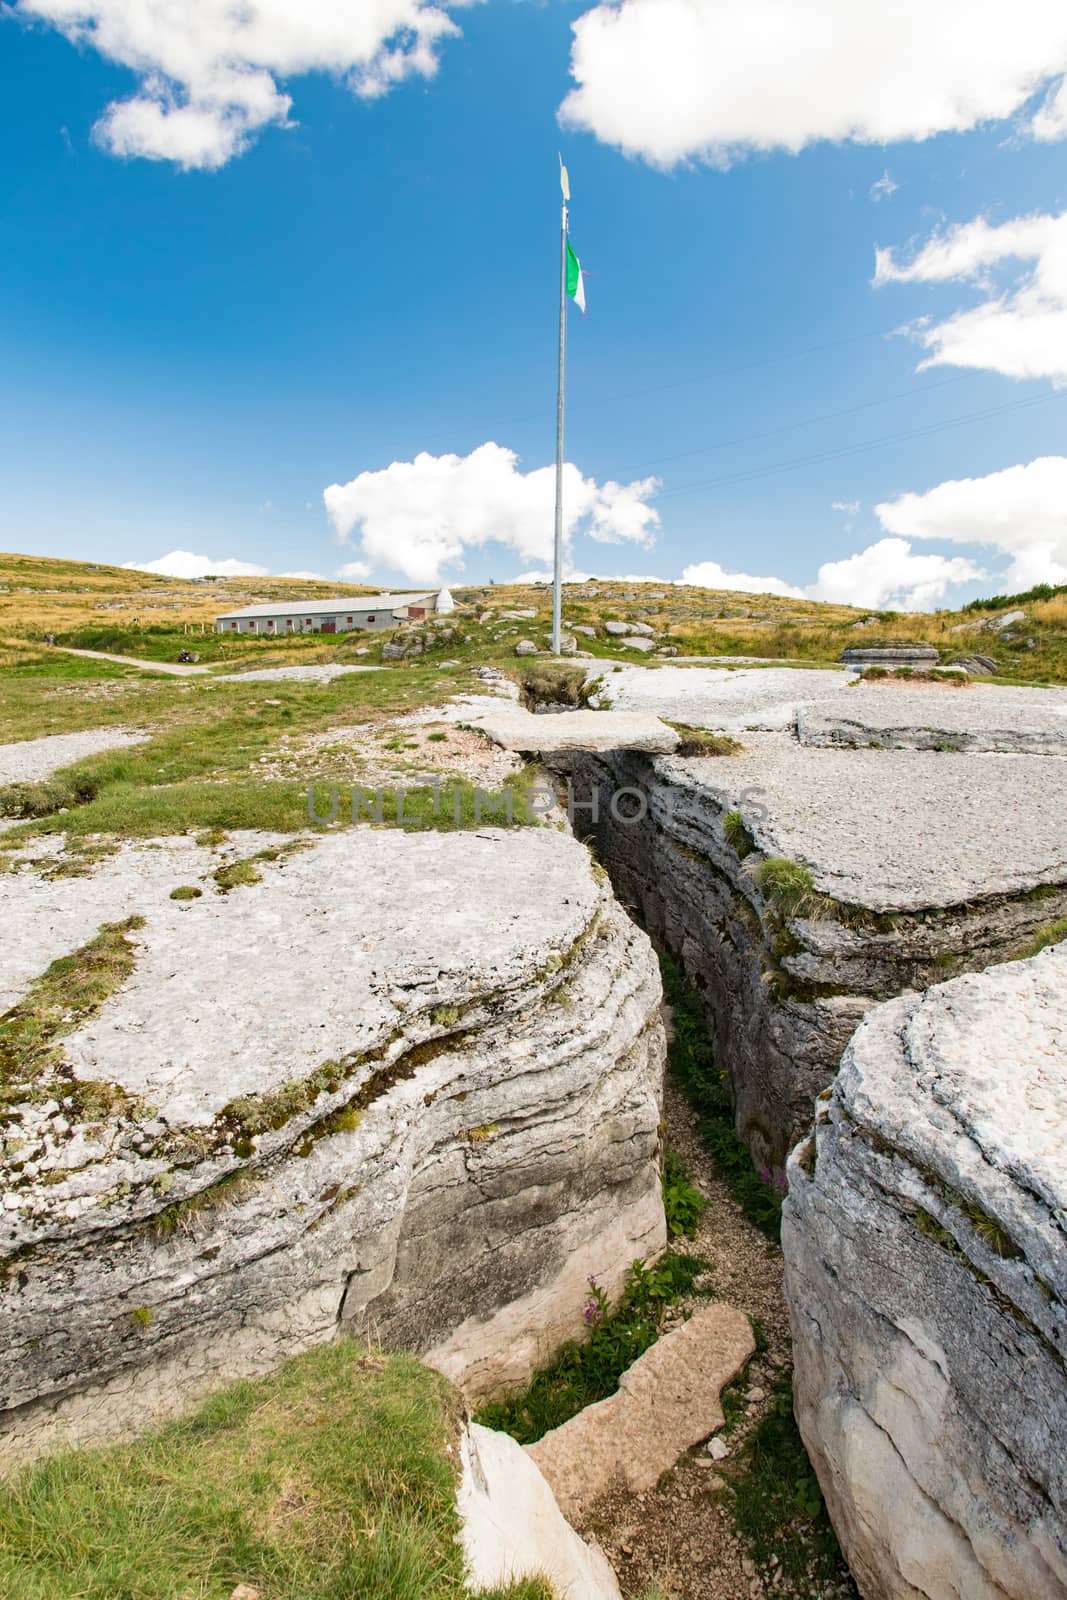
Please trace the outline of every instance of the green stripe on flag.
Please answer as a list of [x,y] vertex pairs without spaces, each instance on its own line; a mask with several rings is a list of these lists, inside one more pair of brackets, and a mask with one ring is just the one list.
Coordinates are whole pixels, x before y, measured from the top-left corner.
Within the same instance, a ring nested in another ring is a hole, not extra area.
[[567,249],[566,287],[568,295],[572,298],[584,314],[586,306],[584,284],[579,260],[568,238]]

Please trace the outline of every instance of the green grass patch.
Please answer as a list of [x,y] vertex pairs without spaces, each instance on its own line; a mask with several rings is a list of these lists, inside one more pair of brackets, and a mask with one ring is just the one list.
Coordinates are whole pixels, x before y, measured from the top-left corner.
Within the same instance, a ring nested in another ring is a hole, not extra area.
[[698,1119],[701,1137],[719,1173],[725,1178],[744,1213],[771,1239],[778,1240],[784,1190],[771,1172],[757,1173],[750,1155],[736,1133],[733,1105],[729,1093],[726,1074],[717,1067],[711,1042],[695,997],[676,962],[666,954],[660,957],[665,997],[671,1009],[673,1037],[668,1048],[668,1070],[685,1094]]
[[762,1574],[784,1574],[797,1594],[857,1595],[829,1519],[815,1473],[808,1458],[793,1415],[790,1377],[786,1374],[777,1381],[768,1410],[744,1442],[737,1467],[727,1473],[726,1482],[737,1527],[747,1543],[752,1559]]
[[97,792],[97,783],[88,774],[74,773],[69,776],[58,776],[47,781],[12,784],[0,790],[0,816],[15,818],[36,818],[57,812],[63,809],[84,805],[93,799]]
[[684,1237],[691,1240],[695,1237],[701,1216],[709,1203],[702,1193],[691,1184],[683,1158],[675,1151],[668,1150],[665,1155],[662,1178],[662,1191],[668,1235],[673,1239]]
[[757,884],[762,894],[786,916],[801,915],[821,898],[815,890],[810,869],[785,857],[770,857],[760,863],[755,874]]
[[756,850],[755,840],[744,822],[741,811],[735,809],[726,813],[723,820],[724,834],[728,843],[740,859],[744,859]]
[[691,1293],[706,1264],[695,1257],[668,1252],[650,1269],[636,1262],[630,1268],[623,1296],[613,1309],[604,1291],[592,1280],[584,1315],[589,1332],[585,1340],[571,1340],[562,1347],[552,1364],[537,1374],[525,1391],[482,1407],[476,1417],[481,1424],[507,1432],[523,1444],[532,1443],[579,1412],[582,1408],[615,1392],[620,1376],[658,1339],[666,1311],[684,1295]]
[[1067,916],[1043,925],[1036,930],[1022,951],[1014,959],[1030,959],[1047,947],[1067,939]]
[[178,901],[191,901],[202,897],[203,892],[199,887],[188,885],[181,885],[171,891],[169,898]]
[[683,757],[706,757],[735,755],[743,753],[744,747],[740,742],[727,735],[713,732],[704,728],[673,722],[667,722],[678,734],[680,742],[673,754]]
[[[443,1379],[408,1357],[372,1354],[350,1341],[338,1341],[292,1360],[267,1380],[232,1384],[190,1417],[159,1429],[131,1445],[58,1454],[0,1485],[0,1593],[17,1600],[225,1600],[243,1583],[268,1600],[456,1600],[465,1595],[454,1498],[460,1404]],[[538,1580],[483,1595],[483,1600],[551,1600],[551,1591]]]
[[[0,1123],[4,1120],[7,1108],[34,1098],[48,1098],[43,1084],[53,1085],[62,1066],[60,1041],[99,1013],[107,999],[132,975],[137,952],[129,935],[144,926],[144,918],[133,916],[122,922],[103,925],[96,937],[70,955],[56,959],[30,987],[25,997],[0,1017]],[[58,1092],[75,1100],[73,1115],[89,1121],[95,1111],[103,1115],[119,1092],[108,1086],[68,1080]]]

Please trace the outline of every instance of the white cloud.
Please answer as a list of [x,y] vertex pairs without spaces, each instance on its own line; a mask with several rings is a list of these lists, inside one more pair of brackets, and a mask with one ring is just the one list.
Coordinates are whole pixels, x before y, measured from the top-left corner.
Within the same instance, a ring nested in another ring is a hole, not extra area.
[[[922,321],[909,330],[928,352],[920,368],[944,365],[990,370],[1016,378],[1051,378],[1058,384],[1067,383],[1067,211],[1058,215],[1036,214],[994,225],[981,218],[937,232],[909,259],[901,261],[891,249],[876,252],[875,284],[974,282],[985,294],[981,305],[958,311],[941,322]],[[1012,283],[998,288],[994,270],[1010,264]]]
[[[607,583],[656,584],[665,588],[678,584],[680,580],[647,575],[590,573],[566,567],[562,580],[564,584]],[[553,582],[553,572],[547,568],[526,572],[505,581],[511,584],[536,584]]]
[[275,575],[284,579],[295,579],[320,582],[324,583],[328,581],[324,576],[312,571],[287,571]]
[[754,593],[767,593],[783,597],[804,598],[803,590],[790,585],[783,580],[773,577],[760,577],[740,572],[728,572],[718,563],[711,559],[684,567],[682,577],[683,583],[707,588]]
[[949,480],[924,493],[909,493],[875,508],[882,526],[889,532],[910,537],[993,547],[1011,557],[1011,565],[998,581],[1003,592],[1023,590],[1041,582],[1067,583],[1067,457],[1047,456],[976,479]]
[[835,501],[831,503],[831,509],[837,511],[851,515],[855,515],[859,512],[861,503],[857,500],[850,501]]
[[[442,40],[458,31],[443,5],[427,0],[300,0],[163,0],[15,0],[14,16],[50,23],[75,44],[91,46],[107,59],[133,70],[140,79],[137,94],[106,107],[94,131],[99,142],[113,154],[172,161],[184,168],[216,169],[244,150],[258,131],[271,124],[288,125],[291,97],[279,87],[279,80],[316,71],[342,78],[353,93],[375,99],[409,76],[433,77]],[[453,9],[469,0],[444,0]]]
[[368,562],[356,561],[341,566],[338,570],[337,576],[347,582],[358,584],[363,583],[370,578],[372,568]]
[[913,554],[906,539],[886,538],[840,561],[824,563],[819,569],[817,580],[804,591],[806,598],[875,609],[928,610],[944,599],[949,588],[985,577],[985,572],[968,558]]
[[777,578],[725,571],[717,562],[707,561],[684,568],[682,582],[712,589],[770,594],[786,598],[818,600],[874,609],[928,610],[944,597],[949,587],[986,576],[982,570],[964,557],[945,558],[939,555],[914,555],[904,539],[884,539],[842,560],[821,565],[815,582],[800,588]]
[[884,199],[889,199],[899,189],[899,184],[894,181],[887,169],[880,178],[872,184],[869,190],[869,198],[876,203]]
[[[396,461],[383,470],[363,472],[346,484],[333,484],[323,492],[327,512],[342,542],[358,537],[362,563],[402,573],[413,582],[439,582],[445,569],[462,570],[466,548],[499,543],[529,561],[550,561],[553,544],[555,469],[549,466],[521,473],[515,452],[489,441],[467,456],[418,454],[413,461]],[[651,545],[660,522],[658,514],[647,502],[659,486],[653,477],[624,485],[585,478],[570,462],[564,468],[565,534],[568,542],[579,530],[601,543]]]
[[577,86],[561,105],[560,121],[664,168],[693,157],[724,166],[748,151],[798,150],[817,140],[880,143],[923,138],[1013,116],[1043,87],[1051,92],[1031,124],[1035,138],[1059,138],[1067,134],[1067,90],[1056,82],[1067,69],[1067,7],[1052,0],[1015,0],[1008,21],[1002,0],[873,0],[638,0],[604,1],[577,19],[571,67]]
[[240,577],[268,576],[268,568],[231,558],[219,560],[185,551],[176,550],[156,560],[144,563],[129,562],[123,564],[125,569],[159,574],[184,579],[200,578],[209,575]]

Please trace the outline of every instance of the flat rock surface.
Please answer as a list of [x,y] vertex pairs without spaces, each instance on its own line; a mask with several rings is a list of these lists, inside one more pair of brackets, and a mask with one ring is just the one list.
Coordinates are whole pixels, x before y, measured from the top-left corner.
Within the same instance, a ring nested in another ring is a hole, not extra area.
[[117,728],[109,728],[67,734],[55,735],[0,746],[0,787],[17,782],[35,782],[47,778],[58,769],[92,755],[108,750],[144,742],[146,735]]
[[798,736],[802,744],[881,744],[895,748],[931,748],[948,743],[965,750],[1048,753],[1067,756],[1067,690],[978,685],[964,689],[933,687],[891,687],[864,682],[799,708]]
[[383,670],[379,665],[349,664],[330,664],[294,666],[255,670],[247,672],[216,675],[212,681],[235,682],[287,682],[328,683],[339,677],[355,673]]
[[754,736],[741,756],[691,759],[671,766],[673,776],[708,792],[709,800],[726,810],[738,809],[763,853],[799,861],[810,867],[816,888],[845,902],[885,911],[945,906],[1067,881],[1067,761],[1053,756],[980,754],[903,750],[810,748],[784,737]]
[[720,1390],[736,1376],[754,1352],[755,1344],[749,1319],[728,1304],[718,1303],[698,1309],[688,1321],[659,1340],[621,1376],[617,1393],[588,1407],[527,1449],[546,1478],[566,1516],[576,1516],[613,1485],[620,1483],[635,1494],[650,1490],[683,1453],[723,1425]]
[[721,669],[669,665],[652,668],[633,666],[605,673],[600,665],[590,671],[590,678],[603,677],[601,696],[615,712],[646,712],[669,720],[721,730],[781,730],[795,727],[798,705],[837,694],[851,675],[835,671],[797,668]]
[[505,749],[529,752],[601,751],[628,749],[657,754],[673,752],[679,741],[677,733],[654,715],[648,713],[580,710],[542,715],[516,708],[511,710],[492,710],[477,717],[477,723],[488,736]]
[[[435,988],[453,994],[457,983],[471,998],[506,988],[554,955],[561,958],[593,917],[597,895],[583,846],[542,829],[486,830],[480,832],[408,834],[395,830],[360,829],[329,836],[281,863],[261,863],[264,883],[186,903],[162,898],[138,940],[140,951],[134,974],[96,1020],[68,1038],[65,1057],[81,1078],[106,1077],[150,1101],[168,1121],[207,1124],[236,1096],[261,1094],[311,1072],[319,1063],[377,1045],[418,1002],[432,1006]],[[253,1047],[267,1028],[270,1049]]]

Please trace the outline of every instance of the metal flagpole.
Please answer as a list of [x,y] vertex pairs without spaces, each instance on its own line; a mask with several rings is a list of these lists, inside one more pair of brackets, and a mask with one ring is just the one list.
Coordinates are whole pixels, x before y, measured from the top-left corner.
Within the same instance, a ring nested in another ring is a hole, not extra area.
[[561,162],[561,185],[564,196],[562,208],[559,325],[559,361],[557,407],[557,442],[555,498],[554,575],[552,649],[556,656],[561,655],[561,604],[563,537],[563,471],[564,449],[565,370],[567,247],[569,185],[566,171]]

